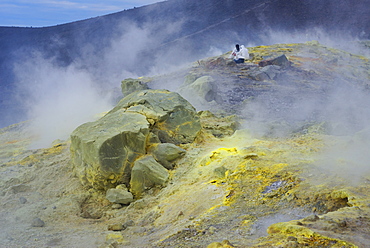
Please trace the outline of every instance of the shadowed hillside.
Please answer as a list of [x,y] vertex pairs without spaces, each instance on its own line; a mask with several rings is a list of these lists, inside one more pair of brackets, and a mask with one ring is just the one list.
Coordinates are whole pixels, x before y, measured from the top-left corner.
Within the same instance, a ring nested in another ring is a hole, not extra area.
[[[236,42],[255,44],[272,44],[270,33],[275,31],[304,32],[314,28],[325,34],[343,34],[361,38],[370,38],[369,1],[352,2],[348,0],[332,1],[322,1],[314,0],[306,1],[284,0],[252,0],[246,1],[236,0],[220,1],[216,0],[196,1],[171,0],[90,19],[51,27],[33,28],[0,27],[0,89],[1,95],[0,112],[2,119],[0,126],[5,126],[24,119],[29,106],[20,100],[30,95],[29,91],[22,92],[24,80],[28,86],[39,79],[24,77],[23,73],[29,75],[36,71],[41,59],[59,68],[71,66],[90,74],[95,85],[109,90],[120,78],[135,75],[143,75],[166,68],[198,59],[220,50],[225,53]],[[35,67],[25,68],[24,61],[31,63]],[[48,82],[51,86],[57,82]]]

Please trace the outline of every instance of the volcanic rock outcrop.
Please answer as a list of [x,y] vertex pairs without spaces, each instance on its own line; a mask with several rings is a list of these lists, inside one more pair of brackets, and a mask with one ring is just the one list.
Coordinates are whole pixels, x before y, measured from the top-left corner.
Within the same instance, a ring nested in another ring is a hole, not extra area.
[[[0,130],[0,232],[1,247],[77,247],[139,247],[326,247],[369,248],[370,213],[369,126],[369,93],[370,65],[368,56],[358,55],[323,46],[313,41],[302,44],[283,44],[248,48],[252,56],[246,63],[236,65],[233,61],[227,62],[227,54],[193,63],[193,67],[169,75],[133,80],[137,82],[147,82],[151,88],[173,82],[192,83],[201,78],[211,77],[223,101],[218,112],[205,110],[196,113],[189,103],[177,94],[162,90],[141,90],[136,88],[111,111],[98,121],[84,124],[75,130],[70,141],[55,141],[50,149],[29,149],[29,145],[35,137],[26,129],[28,123],[17,124]],[[288,67],[273,64],[265,66],[257,65],[263,60],[277,58],[284,54],[290,63]],[[81,185],[79,178],[83,181],[88,190]]]
[[[218,90],[214,79],[210,76],[203,76],[198,78],[192,82],[185,82],[183,86],[182,86],[180,90],[180,94],[184,95],[187,99],[193,99],[193,101],[196,105],[200,105],[207,104],[207,102],[215,101],[216,102],[221,103],[222,101],[221,97],[217,94]],[[189,77],[188,80],[186,81],[189,81]]]
[[[177,144],[193,142],[201,127],[199,117],[192,105],[183,98],[179,94],[165,90],[146,90],[142,91],[136,91],[121,100],[114,109],[97,121],[84,124],[78,127],[71,135],[71,157],[76,173],[84,185],[99,189],[107,189],[112,188],[119,184],[129,185],[134,164],[139,158],[147,154],[149,147],[157,143],[168,143]],[[161,171],[172,167],[171,163],[179,156],[171,156],[165,159],[157,148],[154,157],[159,158],[159,163],[163,163]],[[144,182],[137,180],[131,183],[131,187],[137,189],[145,189],[146,185],[137,185]],[[160,174],[160,185],[164,184],[165,178]],[[185,151],[179,148],[174,153],[178,155]],[[146,176],[136,173],[134,178]],[[141,190],[136,190],[137,195],[142,194]],[[152,182],[158,182],[154,178]]]

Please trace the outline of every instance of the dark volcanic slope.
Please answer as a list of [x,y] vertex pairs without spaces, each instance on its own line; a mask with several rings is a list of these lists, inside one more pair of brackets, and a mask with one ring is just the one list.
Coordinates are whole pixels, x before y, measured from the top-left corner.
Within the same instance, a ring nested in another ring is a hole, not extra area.
[[[66,66],[72,63],[77,63],[95,75],[99,75],[99,80],[104,81],[105,73],[113,73],[123,69],[138,74],[145,74],[153,65],[153,61],[157,58],[167,58],[156,63],[178,64],[179,56],[182,61],[201,58],[208,52],[210,47],[214,47],[225,50],[230,48],[230,44],[239,41],[244,43],[251,42],[258,43],[262,41],[266,43],[266,32],[270,30],[283,30],[292,31],[303,30],[315,27],[323,28],[327,33],[340,31],[362,38],[369,38],[370,30],[370,1],[330,0],[323,1],[315,0],[208,0],[201,1],[188,0],[171,0],[155,4],[81,21],[50,27],[36,28],[0,27],[0,115],[2,116],[0,126],[4,126],[22,119],[22,110],[14,100],[14,83],[16,79],[13,72],[13,64],[32,56],[32,51],[42,51],[43,56],[47,58],[54,58],[58,66]],[[131,46],[136,47],[134,53],[138,56],[131,56],[122,52],[118,63],[122,63],[122,67],[112,68],[107,72],[107,61],[103,59],[113,41],[119,39],[122,49],[132,50]],[[142,56],[151,58],[143,61]],[[168,53],[172,58],[168,59]]]

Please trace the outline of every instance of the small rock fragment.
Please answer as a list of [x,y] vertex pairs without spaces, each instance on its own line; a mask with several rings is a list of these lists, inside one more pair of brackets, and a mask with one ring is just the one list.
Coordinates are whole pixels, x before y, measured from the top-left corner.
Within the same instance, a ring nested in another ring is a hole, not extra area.
[[124,226],[125,227],[134,226],[135,224],[133,220],[129,220],[127,221],[123,224]]
[[153,156],[149,155],[136,160],[132,169],[131,179],[130,181],[131,191],[135,197],[140,198],[145,191],[156,186],[164,186],[169,178],[169,174],[168,170],[156,161]]
[[106,195],[106,197],[110,202],[120,204],[127,205],[133,202],[133,197],[132,193],[127,190],[127,188],[120,185],[119,184],[116,188],[112,188],[107,190]]
[[245,159],[257,159],[258,158],[258,154],[254,153],[249,153],[245,155],[242,157]]
[[118,209],[122,208],[122,205],[117,203],[112,205],[112,209]]
[[43,227],[45,226],[45,222],[43,221],[39,218],[34,218],[31,223],[31,226],[34,227]]
[[216,242],[212,243],[206,247],[209,248],[231,248],[236,247],[232,245],[228,240],[226,240],[222,241],[220,244],[220,242]]
[[28,200],[24,197],[20,197],[19,200],[21,204],[25,204],[27,201]]
[[211,226],[211,228],[210,226],[208,230],[209,234],[214,234],[215,233],[217,229],[213,226]]
[[112,224],[108,225],[108,230],[113,231],[120,231],[125,229],[124,225],[122,224]]
[[172,163],[177,159],[183,156],[186,152],[185,150],[171,143],[163,143],[153,146],[152,151],[153,156],[157,162],[158,162],[163,165],[166,169],[173,169],[173,165]]

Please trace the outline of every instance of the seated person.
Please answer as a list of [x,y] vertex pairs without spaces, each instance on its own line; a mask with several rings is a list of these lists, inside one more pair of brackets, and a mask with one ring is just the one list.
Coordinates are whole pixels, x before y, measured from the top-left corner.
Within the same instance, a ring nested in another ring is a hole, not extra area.
[[233,58],[235,63],[244,63],[244,62],[247,56],[249,59],[249,53],[247,49],[247,48],[243,47],[245,46],[243,45],[236,44],[235,47],[230,56],[230,58]]

